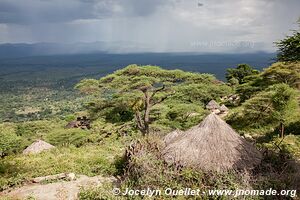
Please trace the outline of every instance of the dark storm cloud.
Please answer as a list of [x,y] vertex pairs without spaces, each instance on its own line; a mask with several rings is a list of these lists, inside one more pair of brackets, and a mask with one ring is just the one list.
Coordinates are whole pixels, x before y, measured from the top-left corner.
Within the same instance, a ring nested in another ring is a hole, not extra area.
[[155,11],[159,7],[172,2],[169,0],[160,1],[162,0],[25,0],[0,0],[0,23],[30,24],[33,23],[57,23],[66,22],[83,19],[99,19],[108,18],[114,16],[122,17],[145,16],[149,15]]
[[[111,49],[121,51],[142,51],[146,49],[150,51],[197,51],[201,52],[210,51],[241,51],[242,47],[247,51],[254,51],[259,50],[274,51],[274,42],[289,34],[289,30],[297,28],[296,22],[299,17],[300,0],[226,0],[222,1],[218,0],[0,0],[0,43],[11,42],[56,42],[60,43],[67,42],[71,43],[103,41],[112,45]],[[252,47],[237,46],[245,43]]]
[[0,3],[0,23],[30,24],[32,23],[63,22],[76,19],[83,19],[92,18],[95,16],[91,11],[93,5],[88,4],[75,1],[68,1],[50,0],[46,1],[36,0],[2,0]]

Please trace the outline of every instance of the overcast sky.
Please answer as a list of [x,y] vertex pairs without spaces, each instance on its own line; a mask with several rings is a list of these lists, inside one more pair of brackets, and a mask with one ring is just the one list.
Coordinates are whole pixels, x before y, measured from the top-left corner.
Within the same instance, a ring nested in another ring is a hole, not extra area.
[[300,0],[168,0],[0,0],[0,43],[28,43],[45,42],[68,43],[103,41],[112,47],[122,52],[142,51],[165,52],[173,51],[182,52],[240,52],[263,51],[275,51],[273,42],[284,37],[292,29],[297,29],[297,20],[300,16]]

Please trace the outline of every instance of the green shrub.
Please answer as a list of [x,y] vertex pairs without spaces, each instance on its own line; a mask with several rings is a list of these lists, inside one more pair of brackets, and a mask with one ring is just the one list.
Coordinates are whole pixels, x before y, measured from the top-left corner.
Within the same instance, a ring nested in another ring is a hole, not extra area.
[[37,138],[41,137],[57,126],[57,122],[49,121],[33,121],[29,122],[17,123],[16,129],[16,133],[19,137],[20,136],[28,138]]
[[14,127],[9,124],[1,124],[0,127],[0,156],[8,155],[9,154],[18,152],[20,149],[21,138],[15,134],[15,130]]
[[243,127],[258,128],[266,126],[271,125],[275,128],[281,123],[287,125],[296,119],[300,119],[299,112],[299,106],[297,102],[297,91],[285,84],[277,84],[269,87],[265,90],[258,93],[243,103],[242,106],[235,110],[235,112],[231,112],[227,119],[230,124],[236,127]]
[[72,114],[66,116],[64,116],[64,120],[69,122],[75,120],[76,118],[76,116]]
[[87,137],[90,133],[89,131],[80,129],[56,129],[52,131],[45,136],[46,141],[56,146],[70,145],[70,144],[75,146],[77,147],[81,146],[86,143],[87,143]]

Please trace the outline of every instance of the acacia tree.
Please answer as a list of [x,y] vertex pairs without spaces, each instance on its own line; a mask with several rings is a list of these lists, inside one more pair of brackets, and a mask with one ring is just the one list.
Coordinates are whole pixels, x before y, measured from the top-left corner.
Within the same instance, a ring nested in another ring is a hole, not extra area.
[[284,127],[294,120],[300,116],[298,115],[299,107],[297,101],[297,91],[286,84],[281,83],[270,86],[265,90],[260,92],[242,104],[241,115],[237,115],[233,116],[231,121],[234,121],[245,126],[251,126],[255,127],[273,124],[275,127],[280,126],[281,136],[284,137]]
[[264,70],[262,74],[262,76],[267,84],[285,83],[294,88],[300,89],[300,62],[287,63],[280,62],[272,64],[272,66]]
[[[291,62],[300,61],[300,32],[295,30],[291,36],[287,36],[286,38],[275,43],[278,48],[278,52],[277,59],[279,61],[286,62]],[[298,24],[300,25],[300,20],[299,18]]]
[[94,107],[97,107],[96,111],[102,110],[111,107],[125,108],[133,112],[136,124],[139,130],[145,135],[149,133],[149,126],[151,122],[150,115],[153,106],[161,103],[172,96],[176,96],[175,94],[181,87],[197,83],[202,84],[221,84],[216,82],[216,80],[213,75],[186,72],[179,70],[165,70],[155,66],[144,66],[130,65],[127,67],[117,71],[98,80],[90,79],[83,80],[75,87],[84,92],[96,95],[97,103],[93,103]]

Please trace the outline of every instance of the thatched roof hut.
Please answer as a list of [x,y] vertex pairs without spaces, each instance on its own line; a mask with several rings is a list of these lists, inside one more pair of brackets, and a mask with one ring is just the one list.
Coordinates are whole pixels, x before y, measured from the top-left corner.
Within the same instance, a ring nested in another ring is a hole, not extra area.
[[182,134],[183,134],[183,131],[182,131],[178,129],[175,130],[167,134],[163,139],[164,143],[167,145],[173,142],[175,138],[176,138]]
[[215,171],[222,172],[230,170],[235,170],[250,169],[261,162],[261,153],[250,143],[249,143],[233,130],[228,124],[215,114],[211,113],[198,125],[188,130],[179,136],[164,148],[163,153],[166,162],[182,166],[187,166],[209,171]]
[[224,104],[218,109],[222,112],[228,112],[229,110]]
[[40,152],[54,148],[55,148],[54,146],[46,142],[41,140],[37,140],[37,141],[33,143],[29,146],[23,151],[23,154],[33,154],[40,153]]
[[220,106],[215,100],[211,100],[206,106],[207,109],[212,110],[219,109],[220,107]]

